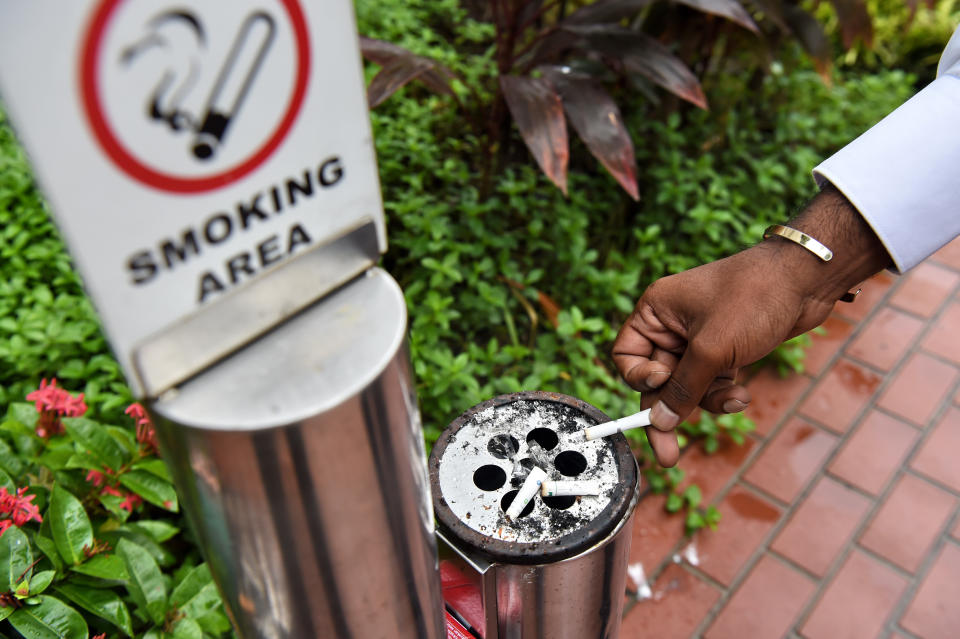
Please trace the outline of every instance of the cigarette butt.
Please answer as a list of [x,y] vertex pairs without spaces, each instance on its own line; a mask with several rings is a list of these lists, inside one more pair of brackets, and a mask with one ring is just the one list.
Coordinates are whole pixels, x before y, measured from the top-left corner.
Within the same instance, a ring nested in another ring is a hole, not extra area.
[[541,489],[541,495],[545,497],[558,496],[570,496],[599,495],[601,491],[599,481],[595,480],[548,481],[543,482]]
[[611,435],[615,433],[639,427],[644,427],[650,425],[650,409],[646,409],[635,414],[620,419],[589,427],[584,429],[583,433],[586,440],[591,440]]
[[506,518],[512,521],[518,518],[521,512],[540,489],[541,485],[547,479],[547,474],[540,468],[535,465],[530,471],[524,483],[521,487],[506,513]]

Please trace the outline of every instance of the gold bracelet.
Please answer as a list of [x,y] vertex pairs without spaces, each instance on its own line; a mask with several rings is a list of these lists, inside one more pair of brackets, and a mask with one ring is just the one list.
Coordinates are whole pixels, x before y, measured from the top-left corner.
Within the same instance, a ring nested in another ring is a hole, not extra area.
[[[771,225],[763,232],[763,240],[775,235],[779,236],[796,243],[805,248],[811,252],[824,262],[828,262],[832,259],[833,255],[832,251],[815,239],[808,235],[796,229],[781,225]],[[857,291],[847,292],[838,300],[846,303],[853,302],[862,289],[858,288]]]
[[814,238],[796,229],[781,225],[771,225],[763,232],[763,239],[767,239],[773,235],[779,236],[798,244],[811,252],[824,262],[828,262],[832,259],[833,255],[832,251]]

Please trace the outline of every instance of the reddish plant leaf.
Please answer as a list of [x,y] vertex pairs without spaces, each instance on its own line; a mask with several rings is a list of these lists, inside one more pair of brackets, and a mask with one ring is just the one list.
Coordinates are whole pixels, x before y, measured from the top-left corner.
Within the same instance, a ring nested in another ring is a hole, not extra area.
[[367,91],[369,108],[374,108],[380,104],[407,83],[421,75],[433,65],[429,62],[415,57],[407,57],[405,58],[398,58],[384,66],[371,81]]
[[872,21],[863,0],[830,0],[836,11],[841,30],[842,40],[846,48],[850,48],[858,38],[862,39],[868,46],[872,46],[873,38],[873,32]]
[[589,26],[569,26],[564,28],[582,37],[586,50],[593,50],[620,61],[626,72],[639,74],[676,95],[702,108],[707,109],[706,98],[696,77],[685,64],[658,41],[640,32],[613,25],[593,25]]
[[591,153],[615,178],[624,190],[635,200],[640,200],[636,178],[637,173],[634,148],[629,133],[624,125],[620,111],[613,99],[601,86],[586,77],[574,75],[565,67],[549,67],[543,69],[545,77],[556,87],[562,99],[564,109],[572,125]]
[[[431,90],[437,93],[457,97],[450,83],[453,73],[429,58],[418,56],[398,45],[360,35],[361,54],[368,60],[383,67],[371,82],[368,92],[368,102],[372,108],[382,102],[409,81],[416,78]],[[385,88],[393,88],[384,93]],[[378,85],[375,92],[374,83]]]
[[363,57],[383,67],[397,57],[410,56],[415,55],[408,50],[395,44],[361,35],[359,38],[360,46]]
[[541,168],[550,180],[567,195],[567,168],[569,155],[568,140],[561,99],[549,82],[541,78],[505,75],[500,77],[500,85],[510,111],[524,141]]
[[832,57],[830,43],[819,22],[810,14],[796,6],[784,3],[782,7],[784,19],[793,33],[807,52],[814,60],[818,72],[827,84],[830,80],[829,71]]
[[564,24],[587,24],[616,23],[624,18],[632,16],[653,2],[653,0],[600,0],[577,9],[564,20]]
[[677,2],[691,7],[706,13],[717,15],[728,19],[756,33],[760,33],[754,21],[740,3],[735,0],[676,0]]
[[557,302],[543,291],[537,290],[538,298],[539,303],[550,324],[556,329],[558,325],[558,316],[561,309]]

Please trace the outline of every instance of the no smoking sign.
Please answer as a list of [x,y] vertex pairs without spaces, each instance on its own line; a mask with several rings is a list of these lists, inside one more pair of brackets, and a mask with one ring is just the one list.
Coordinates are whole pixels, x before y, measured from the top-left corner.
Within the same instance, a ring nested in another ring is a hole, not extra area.
[[183,2],[148,0],[101,0],[81,2],[0,0],[0,93],[118,357],[135,387],[133,355],[140,345],[302,253],[318,249],[367,220],[375,223],[381,251],[386,249],[384,227],[352,2],[307,3],[301,0],[190,0]]

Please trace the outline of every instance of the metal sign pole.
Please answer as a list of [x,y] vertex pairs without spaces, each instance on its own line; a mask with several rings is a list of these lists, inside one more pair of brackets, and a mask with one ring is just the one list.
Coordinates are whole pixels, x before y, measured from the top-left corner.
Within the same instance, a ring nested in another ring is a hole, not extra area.
[[386,637],[437,639],[445,635],[422,435],[405,347],[406,307],[398,284],[374,265],[386,248],[386,236],[351,2],[307,3],[300,0],[165,1],[149,0],[90,0],[77,2],[0,0],[0,92],[128,381],[154,414],[164,458],[171,467],[182,503],[240,637],[277,639]]

